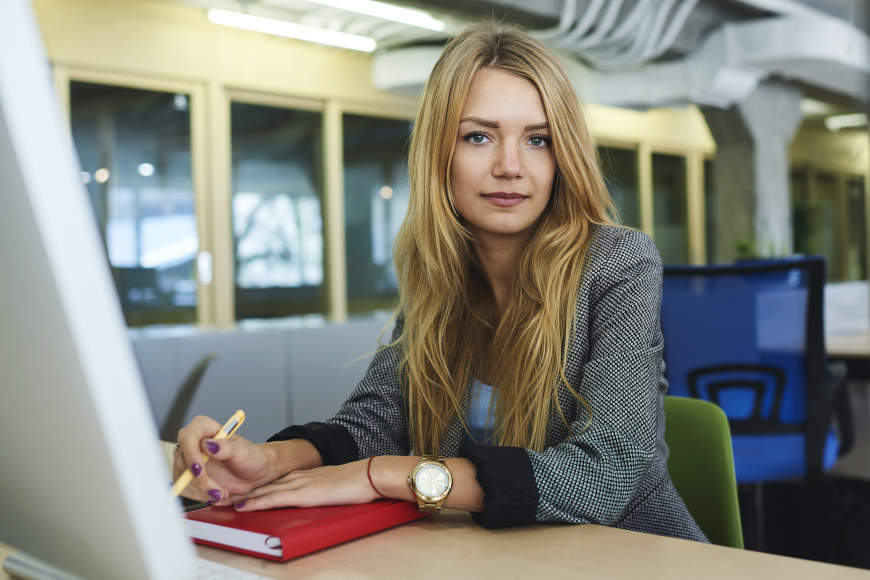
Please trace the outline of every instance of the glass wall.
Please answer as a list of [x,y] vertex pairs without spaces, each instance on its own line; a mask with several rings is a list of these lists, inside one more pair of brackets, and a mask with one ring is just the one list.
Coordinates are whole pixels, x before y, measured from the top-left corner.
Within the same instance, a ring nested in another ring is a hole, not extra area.
[[601,168],[609,191],[620,214],[622,224],[637,228],[641,228],[638,181],[638,159],[636,150],[604,146],[598,146],[598,152]]
[[397,284],[392,252],[393,242],[407,211],[409,192],[407,165],[407,149],[412,123],[408,121],[344,114],[343,120],[344,196],[348,311],[358,312],[395,306]]
[[[129,325],[206,322],[341,312],[362,313],[395,307],[397,284],[393,263],[393,244],[408,207],[407,151],[412,121],[343,111],[340,134],[329,133],[330,139],[342,140],[327,147],[322,103],[230,91],[227,102],[205,103],[210,109],[191,111],[191,94],[72,82],[70,88],[72,129],[90,198]],[[657,153],[641,160],[640,149],[630,146],[600,145],[598,152],[604,178],[624,225],[640,228],[652,221],[654,237],[665,262],[684,263],[688,260],[687,163],[686,155]],[[230,167],[223,167],[224,144],[217,138],[214,147],[197,149],[204,176],[212,176],[209,194],[197,198],[205,207],[194,208],[191,136],[192,118],[206,136],[209,123],[228,113]],[[328,224],[325,217],[324,152],[342,146],[343,166],[343,223]],[[329,227],[343,229],[346,296],[327,293],[329,271],[326,251]],[[195,274],[200,250],[208,250],[219,273],[212,285],[199,287]],[[861,269],[860,248],[867,241],[852,227],[848,246],[855,249],[847,267]],[[231,223],[232,245],[223,250],[223,231],[197,232],[199,222],[214,228]],[[713,224],[711,164],[707,163],[707,225]],[[650,210],[639,201],[652,190],[654,216],[641,214]],[[652,182],[641,183],[641,167],[652,166]],[[197,315],[198,290],[206,292],[205,309]],[[713,255],[712,226],[706,240]],[[854,214],[863,201],[856,192]],[[195,208],[208,217],[198,222]],[[229,185],[219,177],[226,170]],[[229,193],[230,203],[219,202]]]
[[72,134],[81,165],[81,178],[88,192],[127,323],[132,326],[145,324],[194,322],[196,318],[197,286],[194,266],[199,246],[192,185],[189,95],[72,81],[70,85],[70,115]]
[[827,263],[827,280],[832,281],[842,280],[843,256],[838,250],[838,236],[844,232],[844,227],[838,211],[839,201],[837,177],[832,173],[817,173],[815,177],[815,195],[818,218],[817,226],[813,234],[815,241],[815,251],[825,256]]
[[794,251],[800,254],[820,254],[826,257],[828,281],[838,281],[867,279],[868,239],[867,241],[865,179],[861,176],[839,174],[832,171],[819,171],[804,167],[793,167],[790,173],[793,223]]
[[714,173],[714,161],[711,159],[705,159],[703,163],[704,204],[705,210],[704,228],[706,260],[707,264],[713,264],[717,262],[716,257],[716,223],[717,223],[715,178]]
[[853,176],[846,179],[846,187],[848,222],[847,251],[846,258],[846,279],[851,280],[868,279],[868,242],[866,218],[867,214],[866,201],[866,186],[864,178]]
[[792,213],[793,250],[797,254],[812,254],[816,252],[813,234],[817,228],[817,212],[810,201],[809,172],[804,168],[793,168],[790,172],[790,181]]
[[325,313],[327,309],[324,281],[324,246],[322,204],[322,113],[245,103],[233,102],[231,108],[232,188],[232,214],[235,266],[235,319],[280,317],[295,314]]
[[688,220],[687,197],[687,170],[686,157],[677,155],[654,153],[652,157],[652,178],[654,206],[654,237],[664,263],[686,263],[688,259]]

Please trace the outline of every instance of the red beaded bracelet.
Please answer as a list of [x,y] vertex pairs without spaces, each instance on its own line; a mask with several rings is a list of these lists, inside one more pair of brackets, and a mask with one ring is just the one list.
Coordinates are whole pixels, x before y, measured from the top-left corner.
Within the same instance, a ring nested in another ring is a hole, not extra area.
[[372,488],[381,498],[389,499],[379,491],[376,487],[373,481],[371,474],[371,464],[374,457],[375,456],[371,456],[368,461],[367,468],[367,475]]

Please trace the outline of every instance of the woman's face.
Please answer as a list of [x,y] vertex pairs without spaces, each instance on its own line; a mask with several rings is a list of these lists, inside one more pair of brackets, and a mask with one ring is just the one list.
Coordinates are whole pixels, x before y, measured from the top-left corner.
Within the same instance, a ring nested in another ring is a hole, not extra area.
[[555,174],[555,163],[547,119],[539,93],[530,81],[500,69],[484,68],[475,74],[463,109],[450,173],[452,192],[456,209],[473,232],[479,236],[527,236],[547,206]]

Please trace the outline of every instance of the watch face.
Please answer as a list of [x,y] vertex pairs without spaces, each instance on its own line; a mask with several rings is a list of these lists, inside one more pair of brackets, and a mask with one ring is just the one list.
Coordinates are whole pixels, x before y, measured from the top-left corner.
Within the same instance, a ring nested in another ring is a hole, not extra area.
[[447,491],[449,484],[449,480],[447,472],[442,466],[435,464],[429,464],[420,468],[415,477],[415,485],[418,491],[427,498],[436,498],[442,495]]

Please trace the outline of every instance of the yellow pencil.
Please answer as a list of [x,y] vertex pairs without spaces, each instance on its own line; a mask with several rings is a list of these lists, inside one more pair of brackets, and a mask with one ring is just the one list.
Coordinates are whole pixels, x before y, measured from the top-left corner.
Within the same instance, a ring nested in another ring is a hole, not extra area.
[[[227,438],[234,434],[245,420],[245,414],[243,410],[237,410],[226,422],[212,439],[218,440]],[[181,475],[172,487],[171,492],[173,496],[177,496],[192,482],[194,475],[188,467]],[[209,460],[209,456],[205,455],[203,459],[203,465]]]

